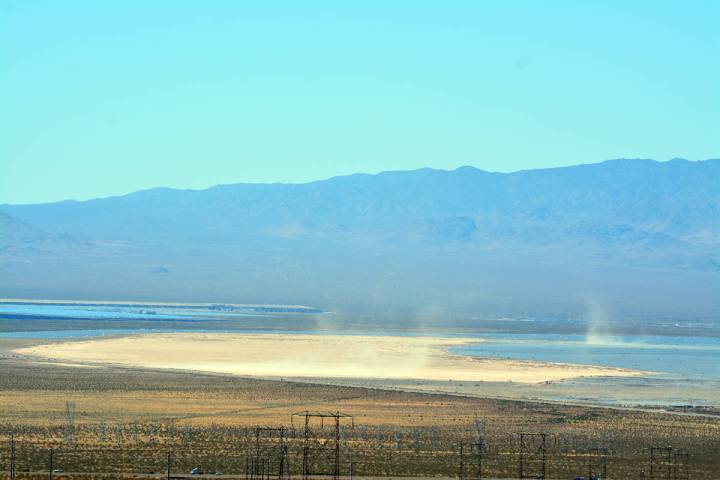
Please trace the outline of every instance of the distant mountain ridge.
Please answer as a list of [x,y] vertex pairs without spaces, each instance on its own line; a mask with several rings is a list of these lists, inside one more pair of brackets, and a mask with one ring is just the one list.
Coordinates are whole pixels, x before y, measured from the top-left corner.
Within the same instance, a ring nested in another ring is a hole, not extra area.
[[310,232],[344,234],[395,233],[400,235],[437,232],[442,236],[464,219],[465,227],[460,229],[459,237],[467,237],[470,229],[477,236],[521,237],[525,241],[557,241],[564,237],[591,237],[601,240],[645,239],[649,236],[660,235],[694,243],[717,243],[720,229],[720,160],[693,162],[678,160],[663,163],[640,160],[619,160],[595,164],[503,174],[487,172],[470,167],[447,171],[427,169],[366,175],[360,174],[304,184],[245,184],[223,185],[199,191],[162,189],[142,191],[123,196],[80,202],[64,202],[36,205],[1,205],[0,210],[38,228],[52,232],[112,239],[131,237],[152,240],[154,228],[196,227],[207,229],[207,237],[219,232],[272,234],[273,229],[295,225],[297,234]]
[[[355,261],[368,256],[441,255],[463,264],[463,259],[485,257],[492,261],[516,250],[542,263],[566,255],[568,260],[709,272],[720,272],[720,160],[692,161],[678,159],[667,162],[647,160],[616,160],[595,164],[497,174],[466,166],[450,171],[428,169],[352,175],[302,184],[241,184],[221,185],[198,191],[160,188],[120,196],[80,202],[72,201],[34,205],[0,205],[1,219],[13,218],[20,224],[3,220],[2,228],[10,231],[0,238],[6,245],[24,228],[80,240],[85,245],[93,245],[92,261],[98,261],[98,252],[105,252],[103,259],[132,257],[134,261],[155,269],[158,256],[166,263],[177,263],[191,252],[201,271],[204,259],[216,257],[225,248],[228,263],[240,262],[285,278],[299,268],[303,278],[312,277],[313,263],[308,264],[306,249],[328,264],[320,270],[332,269],[331,260],[318,252],[344,252],[335,259],[352,270]],[[88,264],[89,254],[78,253],[77,263]]]

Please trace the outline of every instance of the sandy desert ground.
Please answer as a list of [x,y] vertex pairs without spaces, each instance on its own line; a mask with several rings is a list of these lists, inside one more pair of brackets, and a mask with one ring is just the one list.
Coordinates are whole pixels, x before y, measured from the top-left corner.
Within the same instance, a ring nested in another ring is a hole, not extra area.
[[[164,472],[166,450],[173,453],[174,471],[186,473],[197,464],[209,471],[221,470],[242,479],[245,460],[254,450],[254,425],[292,427],[291,414],[302,410],[343,412],[355,416],[355,428],[342,431],[348,443],[344,447],[354,458],[356,475],[395,479],[402,476],[447,477],[457,473],[457,445],[474,439],[477,419],[483,420],[488,445],[486,475],[510,479],[517,470],[518,431],[544,431],[553,438],[548,455],[549,478],[571,478],[587,470],[587,447],[610,446],[615,450],[612,460],[613,478],[637,478],[641,469],[648,469],[648,445],[668,445],[692,451],[691,478],[718,478],[719,417],[711,415],[689,415],[453,396],[256,379],[229,375],[103,365],[96,368],[81,368],[21,358],[9,351],[29,341],[0,343],[0,456],[7,458],[10,435],[14,434],[18,444],[18,468],[39,472],[33,479],[46,478],[48,448],[55,448],[55,465],[74,472],[109,472],[104,477],[88,475],[64,478],[115,478],[135,472]],[[297,468],[302,445],[297,439],[290,439],[291,463]]]

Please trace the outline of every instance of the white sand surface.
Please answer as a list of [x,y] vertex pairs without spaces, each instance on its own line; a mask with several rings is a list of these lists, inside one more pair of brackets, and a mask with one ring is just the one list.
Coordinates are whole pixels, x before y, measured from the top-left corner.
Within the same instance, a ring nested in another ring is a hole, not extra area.
[[405,379],[536,383],[588,376],[637,376],[645,372],[608,367],[478,358],[450,354],[448,349],[454,346],[482,342],[477,339],[431,337],[375,336],[284,334],[177,333],[159,333],[145,335],[53,343],[22,348],[14,351],[19,354],[40,357],[54,361],[77,363],[106,363],[149,368],[178,369],[273,378],[282,377],[384,379]]

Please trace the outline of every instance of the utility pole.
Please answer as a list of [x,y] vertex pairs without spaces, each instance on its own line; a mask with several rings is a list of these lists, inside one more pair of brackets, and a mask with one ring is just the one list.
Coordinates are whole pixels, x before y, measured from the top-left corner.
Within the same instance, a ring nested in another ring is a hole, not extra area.
[[171,474],[170,475],[171,467],[171,455],[169,451],[167,453],[166,466],[167,464],[166,476],[166,480],[170,480]]
[[461,442],[459,446],[459,469],[458,476],[459,480],[464,480],[464,454],[463,443]]
[[53,479],[53,453],[54,453],[52,448],[50,448],[49,453],[49,464],[48,475],[48,479],[51,480]]
[[13,433],[11,436],[11,447],[10,470],[10,480],[15,480],[15,467],[16,453],[14,435]]
[[336,480],[339,479],[340,473],[340,416],[335,416],[335,434],[334,469],[334,475],[333,475]]
[[10,480],[15,480],[15,433],[10,434]]

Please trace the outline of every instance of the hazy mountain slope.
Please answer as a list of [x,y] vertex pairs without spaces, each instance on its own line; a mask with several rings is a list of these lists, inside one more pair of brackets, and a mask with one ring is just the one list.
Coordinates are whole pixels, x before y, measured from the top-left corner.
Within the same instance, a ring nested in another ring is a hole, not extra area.
[[582,310],[589,300],[603,302],[609,310],[647,315],[690,312],[696,316],[720,315],[720,307],[712,299],[720,290],[720,162],[617,160],[598,164],[501,174],[465,167],[452,171],[422,170],[341,177],[306,184],[222,185],[201,191],[158,189],[84,202],[71,201],[38,205],[2,205],[0,210],[41,231],[80,238],[94,246],[25,266],[6,267],[0,282],[0,294],[179,299],[237,301],[289,301],[336,309],[365,309],[383,313],[423,310],[492,314],[527,312],[570,313]]
[[36,229],[19,220],[1,212],[0,213],[0,248],[2,249],[35,244],[44,241],[49,235]]
[[162,232],[191,236],[202,235],[211,238],[227,233],[242,234],[273,233],[272,228],[295,225],[295,233],[392,233],[404,237],[426,232],[428,223],[463,217],[474,221],[479,236],[519,237],[523,242],[544,243],[567,236],[614,240],[630,239],[630,232],[671,235],[674,239],[716,243],[720,224],[720,161],[690,162],[679,160],[663,163],[634,160],[622,160],[574,167],[526,171],[509,174],[490,173],[467,167],[452,171],[423,170],[342,177],[300,185],[223,185],[200,191],[156,189],[123,196],[80,202],[71,201],[44,205],[0,206],[3,211],[46,231],[112,239],[139,239],[152,241],[163,237]]
[[87,243],[81,242],[70,236],[62,234],[51,234],[33,227],[18,219],[0,212],[0,260],[23,259],[30,258],[39,254],[49,255],[65,253],[69,249],[76,249],[91,246]]

